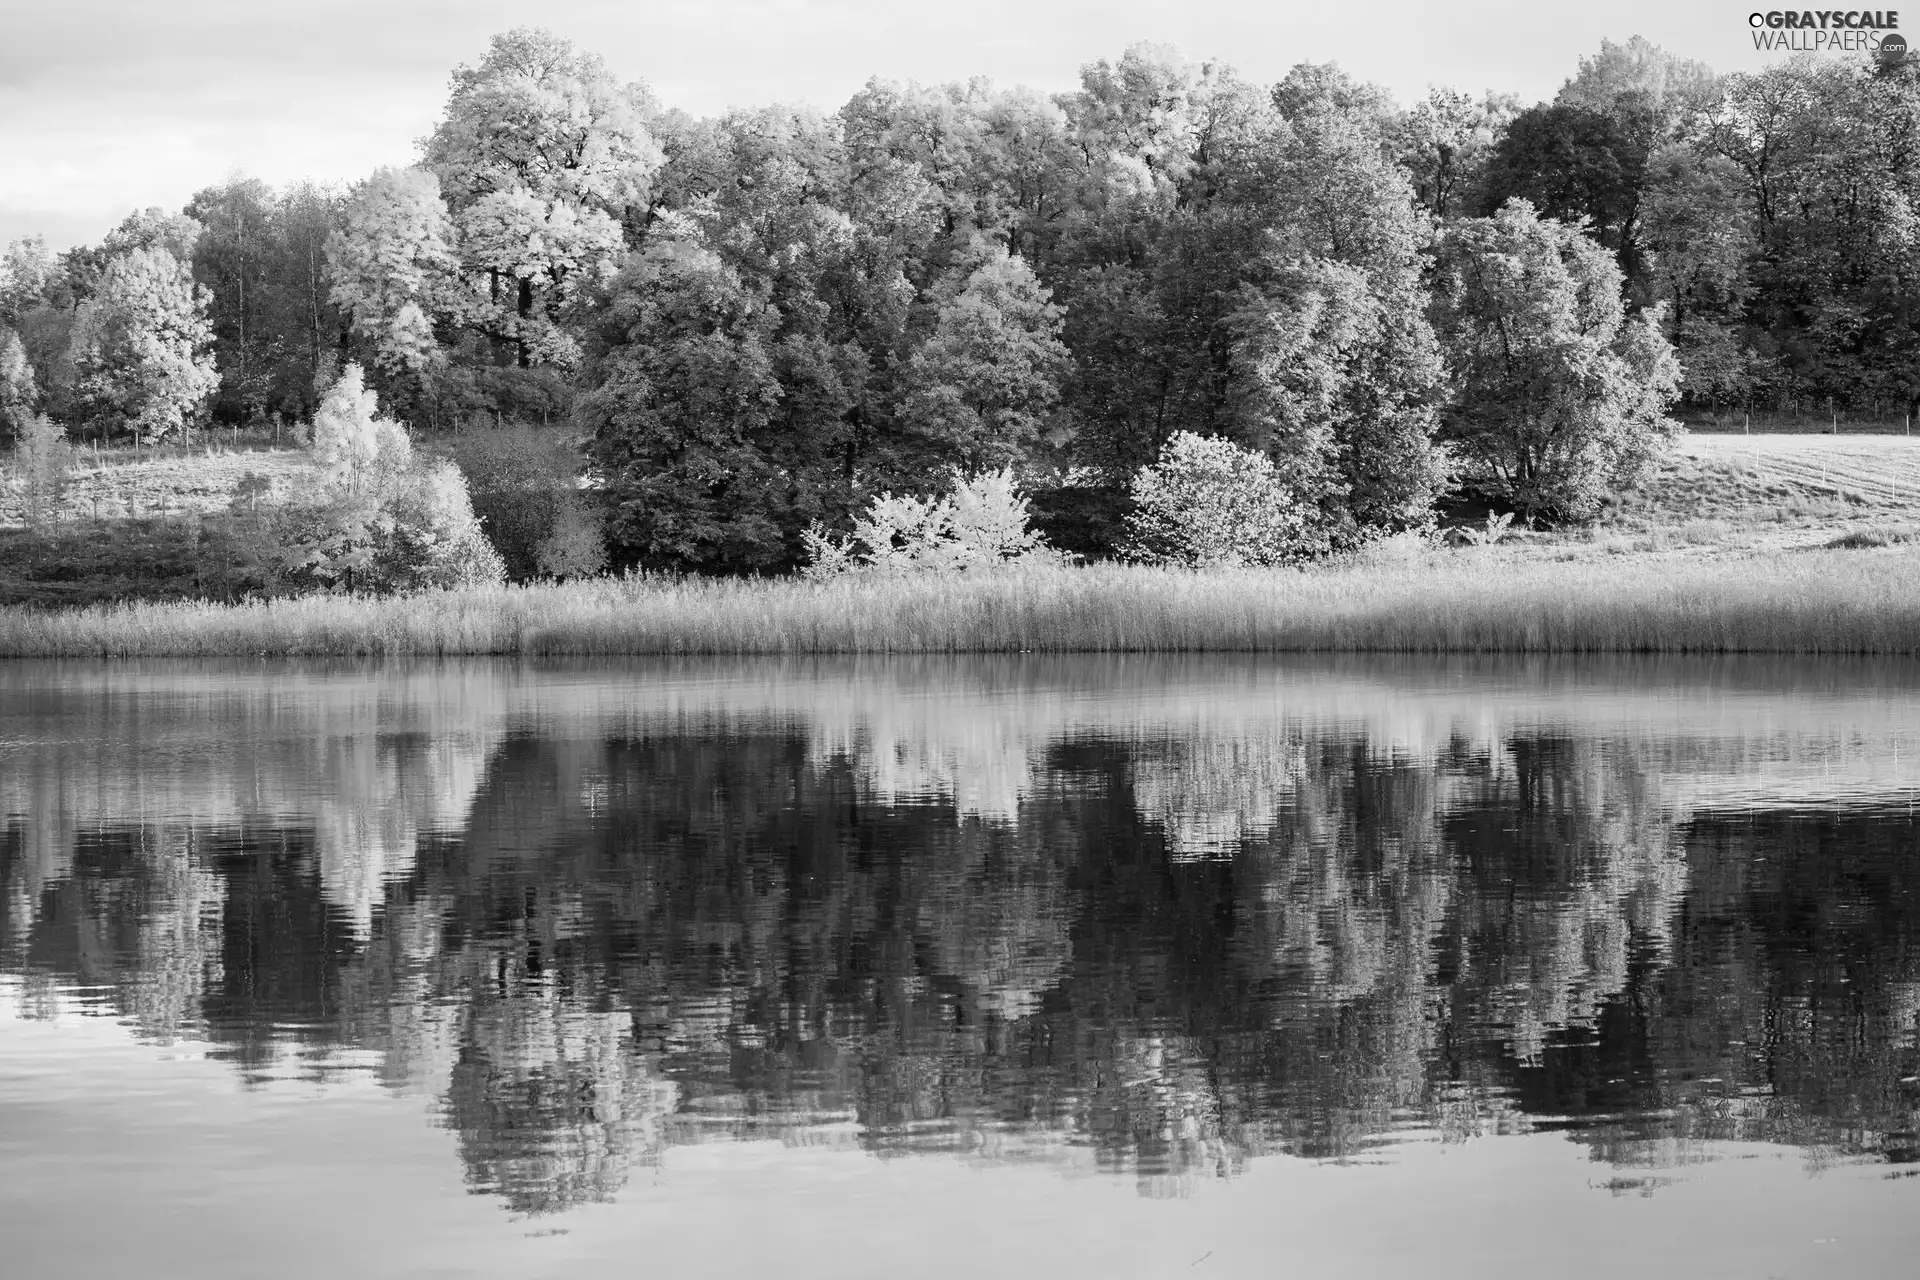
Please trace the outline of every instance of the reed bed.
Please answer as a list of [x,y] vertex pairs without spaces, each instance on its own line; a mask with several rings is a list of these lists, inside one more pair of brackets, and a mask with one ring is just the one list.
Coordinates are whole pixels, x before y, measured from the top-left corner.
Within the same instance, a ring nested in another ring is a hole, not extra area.
[[769,654],[849,653],[1306,651],[1920,654],[1920,556],[1904,549],[1793,552],[1735,558],[1615,557],[1582,561],[1530,560],[1492,552],[1440,554],[1402,564],[1205,573],[1110,565],[940,577],[853,577],[827,582],[642,577],[389,598],[318,596],[245,604],[137,603],[58,612],[0,608],[0,657]]

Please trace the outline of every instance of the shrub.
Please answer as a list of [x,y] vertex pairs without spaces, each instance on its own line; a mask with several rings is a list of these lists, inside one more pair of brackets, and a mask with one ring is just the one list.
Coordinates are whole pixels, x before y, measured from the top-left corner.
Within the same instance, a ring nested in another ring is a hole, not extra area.
[[954,572],[1013,564],[1054,563],[1059,559],[1037,531],[1030,530],[1028,504],[1016,485],[1008,468],[967,478],[955,474],[951,492],[937,499],[881,493],[854,522],[851,538],[834,540],[816,521],[803,534],[808,562],[803,571],[810,577],[828,577],[861,569],[885,572]]
[[556,433],[525,426],[477,429],[464,434],[455,446],[455,458],[466,479],[473,506],[488,539],[502,557],[509,578],[521,582],[541,576],[575,577],[597,572],[606,562],[598,524],[581,498],[578,487],[579,459],[572,442]]
[[1165,444],[1157,462],[1139,470],[1131,481],[1134,509],[1127,518],[1122,554],[1147,563],[1201,567],[1279,564],[1326,552],[1329,544],[1316,507],[1297,498],[1265,454],[1240,447],[1224,439],[1180,431]]
[[552,527],[536,548],[536,567],[541,575],[559,579],[588,577],[599,573],[606,567],[607,557],[599,526],[575,493],[569,492],[559,506]]

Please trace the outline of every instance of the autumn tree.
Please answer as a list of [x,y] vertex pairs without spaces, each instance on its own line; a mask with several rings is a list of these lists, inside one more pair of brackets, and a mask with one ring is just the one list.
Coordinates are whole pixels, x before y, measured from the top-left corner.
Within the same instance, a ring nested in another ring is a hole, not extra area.
[[1680,370],[1652,312],[1628,315],[1621,300],[1621,273],[1609,253],[1574,226],[1541,217],[1524,201],[1516,199],[1492,217],[1452,223],[1435,249],[1433,320],[1446,354],[1452,392],[1444,416],[1445,434],[1464,454],[1478,483],[1527,514],[1572,519],[1590,517],[1609,488],[1631,482],[1675,429],[1664,413],[1678,389]]

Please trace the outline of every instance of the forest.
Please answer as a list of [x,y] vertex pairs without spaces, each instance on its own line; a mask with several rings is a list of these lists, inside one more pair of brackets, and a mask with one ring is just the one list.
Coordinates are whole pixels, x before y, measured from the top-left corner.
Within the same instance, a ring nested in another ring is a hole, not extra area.
[[[1773,414],[1899,421],[1920,406],[1920,73],[1905,60],[1800,58],[1725,76],[1634,37],[1582,59],[1551,102],[1438,87],[1410,106],[1328,64],[1303,63],[1271,87],[1152,43],[1083,66],[1077,91],[871,81],[835,112],[776,105],[695,119],[553,34],[524,28],[495,36],[478,64],[455,69],[445,107],[410,167],[380,169],[349,188],[232,178],[200,190],[183,209],[135,211],[99,243],[54,253],[32,236],[8,244],[0,271],[0,441],[14,444],[29,520],[50,491],[50,449],[184,444],[215,430],[313,446],[327,471],[330,514],[256,523],[259,540],[311,585],[401,587],[631,569],[740,575],[816,566],[877,527],[891,549],[934,513],[1008,502],[1065,552],[1178,560],[1153,534],[1184,529],[1229,480],[1258,490],[1254,506],[1212,505],[1267,539],[1253,563],[1303,559],[1431,525],[1448,503],[1469,499],[1548,522],[1580,522],[1636,479],[1684,419]],[[277,482],[249,472],[231,494],[232,511],[254,516]]]

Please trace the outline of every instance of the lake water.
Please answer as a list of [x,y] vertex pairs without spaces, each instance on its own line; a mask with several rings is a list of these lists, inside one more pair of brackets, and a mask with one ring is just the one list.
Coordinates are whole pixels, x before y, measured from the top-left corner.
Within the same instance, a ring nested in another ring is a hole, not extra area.
[[980,1277],[1464,1276],[1911,1277],[1920,1245],[1920,666],[1776,661],[1339,661],[978,658],[902,661],[326,664],[0,664],[0,1275],[11,1277],[587,1276]]

